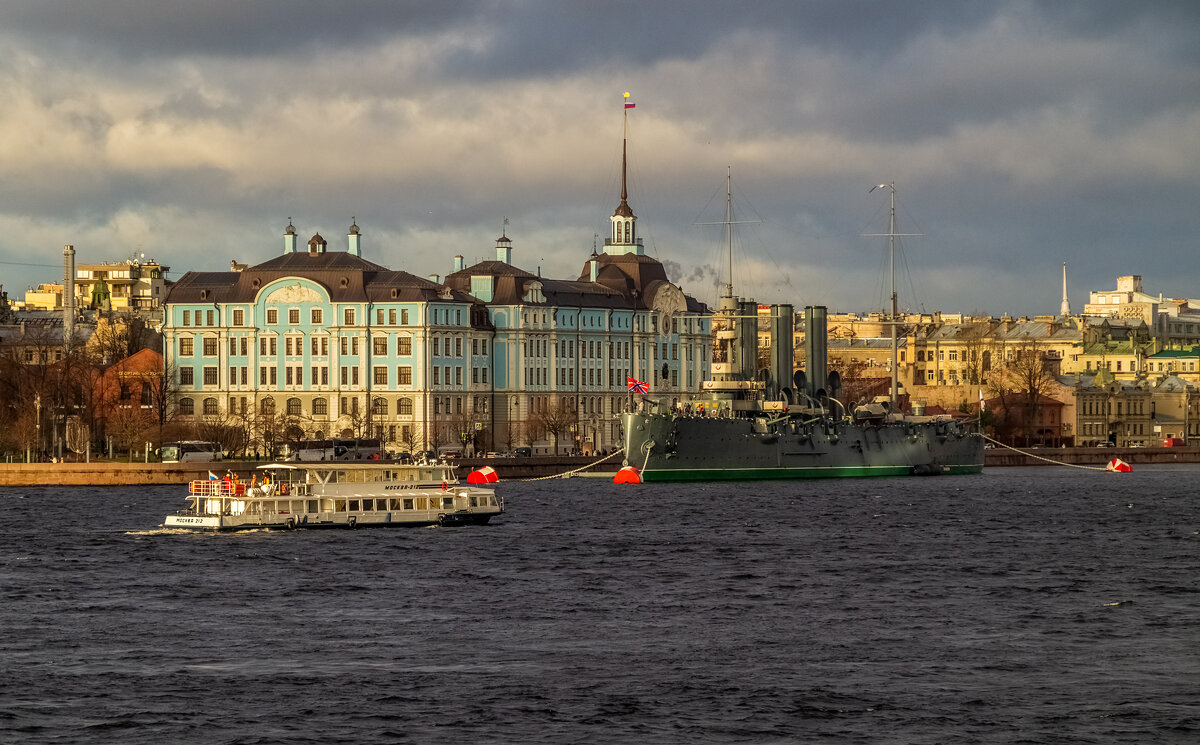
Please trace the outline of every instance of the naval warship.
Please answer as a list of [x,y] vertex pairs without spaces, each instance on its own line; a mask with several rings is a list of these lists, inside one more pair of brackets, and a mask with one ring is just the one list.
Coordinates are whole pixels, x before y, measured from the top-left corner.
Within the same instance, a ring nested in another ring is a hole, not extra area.
[[896,322],[898,311],[895,289],[895,184],[882,184],[891,192],[889,232],[891,259],[891,395],[847,407],[841,400],[841,376],[827,367],[827,311],[822,305],[805,308],[805,370],[793,370],[793,306],[784,304],[770,306],[771,355],[766,368],[758,369],[758,303],[734,297],[732,279],[732,190],[727,186],[726,221],[729,232],[730,282],[724,286],[714,318],[715,346],[711,380],[702,381],[702,397],[680,408],[644,394],[634,409],[623,414],[625,465],[639,469],[641,482],[662,482],[961,474],[980,473],[983,467],[984,439],[969,423],[942,416],[903,415],[897,409]]

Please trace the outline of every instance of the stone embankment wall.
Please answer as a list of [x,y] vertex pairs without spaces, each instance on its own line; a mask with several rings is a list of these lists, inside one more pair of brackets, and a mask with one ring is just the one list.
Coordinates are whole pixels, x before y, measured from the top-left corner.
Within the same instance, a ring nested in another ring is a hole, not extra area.
[[[0,486],[50,485],[69,486],[184,484],[192,480],[207,478],[210,470],[221,477],[230,469],[246,482],[261,463],[236,461],[210,463],[158,464],[94,462],[90,463],[16,463],[0,464]],[[1029,455],[999,447],[985,451],[985,467],[1053,465],[1050,461],[1085,465],[1102,466],[1115,456],[1134,465],[1184,463],[1200,463],[1200,448],[1046,448],[1029,450]],[[464,459],[457,462],[458,477],[464,480],[470,471],[485,465],[495,468],[502,480],[530,479],[560,474],[595,463],[595,457],[546,457],[487,459]],[[612,474],[620,467],[621,459],[619,455],[586,470],[587,474]]]
[[[72,486],[184,484],[192,480],[208,478],[209,470],[221,477],[230,469],[246,482],[262,462],[222,461],[209,463],[195,462],[174,464],[93,462],[89,463],[0,463],[0,486],[49,485]],[[559,474],[594,463],[597,457],[542,457],[487,459],[463,459],[456,462],[458,477],[463,480],[474,469],[487,465],[495,468],[502,480],[534,478]],[[586,472],[614,473],[620,466],[622,456],[616,455]]]

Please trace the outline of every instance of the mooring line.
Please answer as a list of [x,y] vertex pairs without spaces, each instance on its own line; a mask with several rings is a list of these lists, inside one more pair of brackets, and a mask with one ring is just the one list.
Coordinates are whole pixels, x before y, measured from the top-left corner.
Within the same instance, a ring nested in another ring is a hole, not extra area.
[[517,481],[536,481],[560,478],[565,478],[598,465],[614,456],[624,452],[624,447],[609,454],[594,462],[573,470],[558,474],[542,477],[523,479],[517,479]]
[[1001,442],[981,433],[981,435],[984,439],[997,445],[1021,454],[1053,464],[1089,470],[1109,471],[1106,467],[1090,466],[1078,464],[1074,464],[1056,460],[1038,455],[1030,452],[1019,449]]

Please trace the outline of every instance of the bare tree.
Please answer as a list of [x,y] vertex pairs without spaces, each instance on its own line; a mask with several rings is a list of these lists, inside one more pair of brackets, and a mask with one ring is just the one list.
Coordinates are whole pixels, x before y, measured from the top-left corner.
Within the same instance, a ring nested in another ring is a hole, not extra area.
[[555,456],[559,451],[560,435],[578,422],[578,415],[574,406],[564,405],[561,401],[534,414],[534,419],[540,424],[541,428],[553,438]]

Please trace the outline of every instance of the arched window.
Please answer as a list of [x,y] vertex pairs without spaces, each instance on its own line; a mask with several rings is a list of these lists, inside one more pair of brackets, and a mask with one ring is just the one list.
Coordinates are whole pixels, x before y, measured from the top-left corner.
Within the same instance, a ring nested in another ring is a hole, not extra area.
[[301,400],[295,397],[287,398],[286,407],[286,411],[289,416],[298,416],[302,413]]
[[264,415],[271,415],[275,413],[275,404],[274,399],[270,397],[266,397],[260,401],[260,413]]
[[397,403],[397,414],[401,416],[412,416],[413,412],[413,401],[409,398],[400,398]]
[[328,413],[328,400],[323,397],[318,397],[313,399],[312,403],[313,415],[316,416],[326,416]]
[[218,403],[216,398],[209,397],[204,399],[202,405],[203,414],[207,416],[214,416],[218,414]]
[[382,397],[375,397],[372,403],[372,413],[375,415],[386,416],[388,413],[388,403],[386,399]]
[[190,415],[194,414],[194,399],[185,397],[179,400],[179,413],[182,415]]

